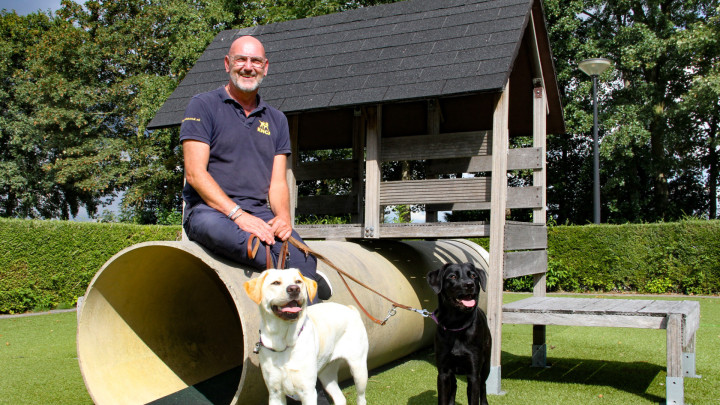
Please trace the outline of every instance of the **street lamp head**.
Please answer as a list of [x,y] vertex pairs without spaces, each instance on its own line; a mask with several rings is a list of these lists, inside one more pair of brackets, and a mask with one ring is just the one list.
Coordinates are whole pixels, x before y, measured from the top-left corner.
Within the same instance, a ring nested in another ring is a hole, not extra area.
[[592,58],[584,60],[579,63],[579,67],[582,71],[590,76],[598,76],[601,74],[611,66],[611,61],[607,59],[603,58]]

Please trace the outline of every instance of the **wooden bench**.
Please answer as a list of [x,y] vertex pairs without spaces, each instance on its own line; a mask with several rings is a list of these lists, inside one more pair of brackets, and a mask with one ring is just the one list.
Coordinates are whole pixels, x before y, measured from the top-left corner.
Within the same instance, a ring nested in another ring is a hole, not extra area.
[[[686,301],[607,299],[540,297],[530,297],[503,306],[503,323],[517,324],[613,327],[623,327],[667,330],[667,363],[666,396],[667,404],[684,404],[684,377],[698,377],[695,372],[695,346],[696,332],[699,326],[700,306],[698,301]],[[533,348],[533,364],[545,366],[546,349],[543,342],[542,346],[535,344]]]

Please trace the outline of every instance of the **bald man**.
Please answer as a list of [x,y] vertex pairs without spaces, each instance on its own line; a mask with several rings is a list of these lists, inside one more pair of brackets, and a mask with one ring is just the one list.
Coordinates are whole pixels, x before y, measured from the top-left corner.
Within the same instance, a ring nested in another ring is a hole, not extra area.
[[[266,268],[266,254],[258,254],[253,258],[248,257],[247,243],[253,233],[265,244],[271,246],[273,267],[277,267],[281,244],[277,241],[286,241],[291,235],[301,241],[291,223],[289,190],[286,178],[287,157],[291,152],[287,119],[283,113],[264,102],[258,93],[260,85],[267,74],[269,65],[263,45],[255,37],[243,36],[234,40],[224,58],[225,69],[229,76],[229,83],[212,91],[194,96],[188,105],[181,125],[180,138],[183,147],[186,184],[183,191],[183,198],[186,204],[183,226],[189,238],[201,244],[213,252],[234,261],[262,269]],[[307,256],[291,244],[287,266],[297,268],[307,277],[318,281],[318,298],[324,300],[330,298],[332,291],[326,278],[316,271],[317,263],[315,257]]]

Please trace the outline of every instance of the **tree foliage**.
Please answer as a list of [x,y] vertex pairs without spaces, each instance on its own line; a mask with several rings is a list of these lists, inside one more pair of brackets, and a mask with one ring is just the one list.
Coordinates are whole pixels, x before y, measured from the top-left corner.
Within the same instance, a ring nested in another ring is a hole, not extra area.
[[[301,18],[388,2],[393,0],[122,0],[88,0],[82,5],[65,0],[56,14],[38,13],[22,16],[0,10],[0,217],[69,218],[83,206],[92,214],[108,199],[122,194],[125,218],[143,223],[164,221],[180,209],[182,165],[177,129],[146,131],[146,125],[220,30]],[[667,220],[693,215],[714,218],[718,211],[720,99],[720,11],[717,0],[656,1],[642,0],[547,0],[543,1],[562,96],[568,133],[550,136],[548,150],[550,215],[559,223],[585,223],[591,220],[592,168],[590,137],[592,130],[591,81],[576,66],[587,57],[608,57],[615,66],[600,78],[601,168],[603,220],[616,223]],[[383,178],[397,178],[414,168],[388,167]]]
[[559,1],[546,0],[545,5],[559,80],[562,89],[568,135],[551,137],[549,152],[549,199],[552,203],[551,212],[560,222],[585,223],[591,219],[592,177],[590,135],[592,131],[591,80],[576,68],[579,61],[592,57],[605,57],[612,60],[614,68],[601,76],[599,94],[603,220],[611,222],[631,222],[675,219],[687,215],[715,217],[717,196],[717,129],[719,92],[712,85],[713,68],[718,61],[717,26],[718,4],[716,0],[667,1],[659,2],[640,0],[613,2],[590,0]]
[[0,157],[0,217],[68,218],[84,206],[93,215],[104,200],[122,193],[126,216],[142,223],[154,222],[180,208],[180,190],[182,186],[182,165],[177,129],[146,131],[146,125],[218,32],[222,30],[328,13],[380,2],[376,0],[341,2],[333,0],[318,1],[148,0],[88,0],[82,6],[70,0],[63,0],[61,9],[54,15],[39,13],[21,16],[1,10],[0,19],[3,82],[0,92],[0,142],[3,146]]

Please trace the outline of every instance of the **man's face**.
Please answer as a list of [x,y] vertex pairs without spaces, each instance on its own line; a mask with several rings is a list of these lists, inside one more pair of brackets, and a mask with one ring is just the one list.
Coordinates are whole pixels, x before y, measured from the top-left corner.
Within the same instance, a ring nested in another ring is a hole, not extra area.
[[246,93],[256,92],[267,72],[268,64],[262,45],[258,42],[250,39],[244,41],[242,37],[234,43],[225,59],[226,70],[229,74],[231,83],[239,90]]

